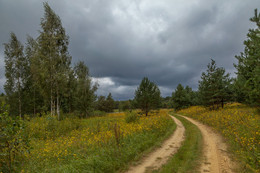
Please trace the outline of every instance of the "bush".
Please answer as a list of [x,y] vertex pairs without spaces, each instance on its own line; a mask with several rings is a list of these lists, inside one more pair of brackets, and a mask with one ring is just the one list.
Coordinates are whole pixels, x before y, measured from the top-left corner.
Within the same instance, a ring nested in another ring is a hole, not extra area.
[[17,169],[19,164],[22,165],[24,160],[25,155],[30,152],[29,151],[30,147],[29,146],[29,140],[28,135],[24,132],[25,126],[24,121],[19,118],[21,117],[12,117],[7,113],[9,112],[3,112],[5,113],[0,113],[0,162],[0,172],[16,172],[16,168]]
[[139,118],[136,112],[127,112],[125,118],[126,123],[132,123],[133,121],[133,123],[138,121],[139,119]]

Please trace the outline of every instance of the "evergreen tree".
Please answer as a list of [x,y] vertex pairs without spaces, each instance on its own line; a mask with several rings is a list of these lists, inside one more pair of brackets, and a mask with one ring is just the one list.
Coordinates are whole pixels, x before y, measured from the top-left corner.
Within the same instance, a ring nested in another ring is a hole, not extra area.
[[237,70],[237,81],[236,79],[237,96],[239,96],[238,100],[240,101],[244,101],[249,104],[260,107],[260,13],[257,12],[257,9],[255,9],[255,16],[251,18],[250,17],[250,21],[255,23],[256,24],[256,28],[254,29],[250,29],[248,34],[247,35],[248,39],[244,42],[245,47],[244,52],[237,56],[236,57],[239,63],[235,66]]
[[76,109],[86,116],[85,117],[89,116],[92,113],[94,105],[94,101],[96,100],[96,96],[95,93],[97,89],[97,84],[95,84],[92,87],[91,78],[89,75],[89,71],[87,67],[84,63],[85,62],[79,62],[75,67],[74,69],[77,83],[76,92]]
[[174,109],[178,110],[191,106],[191,99],[188,93],[188,92],[192,92],[191,88],[188,87],[188,85],[185,89],[181,84],[179,84],[176,89],[175,92],[172,93],[173,107]]
[[5,91],[7,96],[7,102],[10,106],[10,113],[22,117],[22,105],[23,89],[26,82],[26,77],[25,77],[27,74],[26,70],[28,69],[28,64],[24,55],[23,48],[24,48],[14,33],[10,33],[11,38],[9,43],[4,44],[5,48],[5,70],[6,82],[4,86]]
[[218,68],[214,60],[211,60],[211,64],[210,62],[207,67],[208,67],[207,71],[202,73],[201,77],[201,81],[199,81],[199,92],[202,103],[205,106],[211,107],[212,109],[216,109],[220,107],[221,104],[222,108],[224,106],[224,102],[228,100],[230,92],[229,93],[230,87],[230,83],[231,81],[229,77],[229,74],[225,74],[225,69],[223,68]]
[[160,95],[160,91],[157,85],[149,80],[147,77],[144,77],[139,86],[135,92],[135,98],[134,98],[137,108],[140,108],[145,114],[147,116],[149,111],[152,109],[154,109],[159,108],[160,104],[160,100],[161,96]]

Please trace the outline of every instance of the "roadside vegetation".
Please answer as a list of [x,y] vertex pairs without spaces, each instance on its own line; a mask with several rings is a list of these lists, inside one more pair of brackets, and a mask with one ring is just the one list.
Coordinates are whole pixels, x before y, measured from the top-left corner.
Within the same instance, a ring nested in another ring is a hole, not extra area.
[[255,172],[260,171],[260,160],[259,156],[260,150],[260,116],[256,108],[252,108],[238,103],[233,103],[231,104],[226,104],[224,109],[214,110],[210,110],[200,106],[195,106],[179,111],[178,113],[191,117],[211,126],[218,130],[228,141],[230,145],[231,149],[235,154],[242,162],[241,167],[242,171],[247,172]]
[[47,115],[41,117],[33,118],[28,121],[24,120],[24,127],[23,131],[27,136],[30,148],[24,148],[24,152],[12,157],[11,164],[11,168],[8,167],[9,159],[7,151],[2,149],[1,154],[6,154],[6,157],[1,157],[0,162],[2,172],[8,172],[9,169],[16,172],[93,172],[114,172],[126,168],[130,161],[136,160],[141,157],[143,153],[162,141],[172,133],[176,126],[168,115],[168,110],[162,110],[159,112],[149,113],[149,116],[139,115],[133,111],[130,116],[138,116],[138,121],[129,121],[124,113],[112,113],[102,117],[96,117],[85,119],[73,118],[69,118],[59,121],[54,117]]
[[203,143],[202,139],[202,135],[199,129],[193,124],[184,118],[179,116],[175,116],[173,113],[173,115],[181,121],[185,128],[185,140],[182,145],[179,149],[177,153],[173,155],[173,157],[169,160],[167,164],[163,166],[160,170],[159,170],[155,172],[166,173],[172,172],[185,173],[192,173],[199,172],[199,162],[201,158],[200,158],[202,154],[202,143]]

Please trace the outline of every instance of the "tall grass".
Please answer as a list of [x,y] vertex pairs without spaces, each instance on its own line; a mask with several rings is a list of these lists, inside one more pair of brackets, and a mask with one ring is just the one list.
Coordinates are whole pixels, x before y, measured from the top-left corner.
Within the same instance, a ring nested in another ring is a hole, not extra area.
[[141,116],[138,121],[130,123],[126,123],[124,113],[115,113],[102,117],[94,117],[87,119],[68,118],[58,122],[56,119],[47,116],[45,117],[34,118],[27,122],[27,129],[30,139],[31,152],[26,154],[24,163],[18,170],[23,172],[114,172],[125,169],[130,161],[138,159],[144,151],[146,151],[153,146],[157,142],[162,140],[173,131],[175,124],[167,114],[168,111],[162,109],[158,114],[154,114],[147,117]]

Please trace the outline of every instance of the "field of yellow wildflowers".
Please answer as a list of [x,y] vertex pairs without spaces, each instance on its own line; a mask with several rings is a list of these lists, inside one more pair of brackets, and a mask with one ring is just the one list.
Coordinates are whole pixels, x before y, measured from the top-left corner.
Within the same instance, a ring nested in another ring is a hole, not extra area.
[[22,172],[83,172],[113,172],[124,169],[130,161],[137,159],[141,156],[140,154],[155,145],[155,143],[164,139],[174,130],[175,124],[167,114],[169,110],[160,110],[160,112],[154,113],[146,117],[141,115],[137,122],[130,123],[126,123],[124,113],[117,113],[109,114],[103,117],[95,117],[87,119],[77,119],[69,118],[58,122],[55,118],[46,116],[42,117],[34,118],[27,122],[27,126],[26,129],[30,139],[30,143],[31,151],[25,154],[25,157],[18,170]]
[[259,114],[256,109],[248,107],[244,105],[237,103],[233,103],[231,104],[227,104],[224,109],[214,110],[216,111],[211,111],[199,106],[195,106],[179,111],[178,113],[189,116],[213,127],[223,134],[228,140],[230,144],[231,148],[239,157],[244,163],[244,170],[251,170],[260,171],[260,118]]

